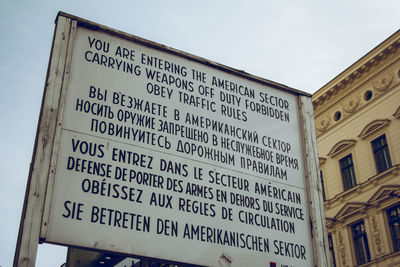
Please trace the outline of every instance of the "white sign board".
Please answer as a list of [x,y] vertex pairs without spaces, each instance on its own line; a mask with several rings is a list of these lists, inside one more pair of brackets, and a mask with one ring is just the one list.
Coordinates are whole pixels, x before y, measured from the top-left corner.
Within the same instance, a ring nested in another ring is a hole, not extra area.
[[184,57],[152,48],[99,31],[78,27],[74,40],[70,75],[64,111],[55,177],[45,242],[56,243],[209,266],[285,266],[311,266],[313,262],[301,135],[298,102],[295,94],[273,88]]

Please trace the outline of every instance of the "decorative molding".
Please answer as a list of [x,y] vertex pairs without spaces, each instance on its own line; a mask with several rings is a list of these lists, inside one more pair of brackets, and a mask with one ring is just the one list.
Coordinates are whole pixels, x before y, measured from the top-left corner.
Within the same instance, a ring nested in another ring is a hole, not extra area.
[[378,255],[382,254],[384,251],[382,246],[382,242],[381,237],[379,226],[376,215],[372,215],[371,218],[372,231],[372,235],[374,240],[375,245],[377,254]]
[[[400,198],[400,185],[383,185],[377,190],[367,202],[349,202],[344,205],[336,214],[333,218],[326,218],[327,228],[332,229],[339,224],[346,224],[346,220],[351,221],[358,218],[353,217],[363,213],[365,215],[368,208],[372,207],[380,209],[380,205],[386,201],[391,200],[394,198]],[[325,203],[325,207],[326,207],[328,203]]]
[[359,138],[364,139],[374,133],[383,128],[384,128],[389,125],[390,121],[391,120],[385,119],[381,119],[383,120],[375,120],[371,122],[366,126],[364,128],[358,136]]
[[[380,53],[375,52],[377,49],[373,50],[346,70],[320,89],[317,93],[313,95],[313,101],[314,113],[316,117],[341,100],[355,90],[373,80],[377,78],[377,81],[372,82],[372,86],[378,91],[382,92],[392,87],[396,78],[393,71],[389,74],[383,74],[380,78],[376,77],[384,70],[396,62],[399,58],[399,54],[398,52],[400,45],[399,39],[395,40],[388,40],[385,48],[383,46]],[[334,95],[338,95],[335,97],[331,97]],[[318,98],[314,95],[319,95]],[[371,56],[374,52],[375,55]]]
[[[384,182],[386,178],[395,177],[400,175],[400,164],[396,164],[389,169],[385,171],[374,175],[370,177],[364,182],[358,184],[354,187],[346,191],[343,191],[331,198],[325,201],[324,204],[327,209],[336,207],[341,204],[345,201],[353,198],[357,189],[357,188],[361,187],[363,190],[372,186],[375,187],[380,184]],[[397,197],[400,197],[400,191],[399,189]],[[368,203],[371,204],[375,204],[369,200]],[[397,191],[392,193],[395,194]]]
[[338,241],[339,253],[339,257],[341,261],[342,265],[343,266],[347,267],[346,251],[344,242],[343,233],[344,232],[340,231],[338,233]]
[[346,102],[342,103],[342,107],[345,112],[349,114],[350,114],[356,111],[359,106],[361,98],[360,95],[357,95],[347,100]]
[[320,157],[319,158],[319,164],[321,165],[325,163],[326,162],[326,158]]
[[388,73],[379,78],[372,83],[373,88],[378,91],[381,92],[382,92],[388,89],[392,85],[394,78],[394,74],[392,73]]
[[348,202],[342,207],[334,217],[335,220],[338,221],[342,220],[346,218],[356,214],[363,213],[365,209],[369,206],[369,204],[360,202]]
[[393,115],[395,118],[400,119],[400,106],[399,106],[396,111]]
[[400,197],[400,185],[383,185],[374,193],[368,201],[368,203],[373,204],[374,204],[385,201],[385,200],[390,199],[394,197]]
[[331,120],[331,116],[329,115],[327,116],[326,116],[317,121],[316,121],[315,125],[316,129],[320,132],[325,132],[328,128],[330,124]]
[[336,222],[337,221],[333,218],[326,217],[326,220],[327,228],[330,229],[332,225],[333,226]]
[[[324,110],[326,110],[342,100],[352,92],[365,85],[367,86],[368,81],[372,80],[384,69],[394,63],[397,59],[392,61],[379,67],[376,64],[373,68],[366,70],[361,71],[369,74],[363,79],[358,77],[358,82],[354,84],[354,79],[346,77],[335,86],[330,89],[320,96],[312,101],[315,113],[315,115],[319,115],[322,111],[320,110],[321,106]],[[390,75],[385,75],[377,81],[372,82],[372,87],[377,91],[382,92],[386,90],[391,87],[394,83],[394,75],[392,74]]]
[[329,157],[333,157],[340,153],[341,152],[348,149],[356,144],[356,140],[350,139],[348,140],[344,140],[340,141],[334,145],[328,154]]

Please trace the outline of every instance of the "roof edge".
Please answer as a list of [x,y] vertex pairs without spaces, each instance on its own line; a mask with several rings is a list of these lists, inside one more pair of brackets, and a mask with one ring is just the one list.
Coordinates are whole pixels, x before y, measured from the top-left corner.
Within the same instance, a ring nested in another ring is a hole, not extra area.
[[313,101],[321,97],[328,91],[349,79],[349,78],[358,77],[361,72],[366,69],[367,65],[371,65],[378,61],[386,50],[392,50],[394,45],[400,46],[400,30],[398,30],[395,32],[355,62],[348,67],[319,89],[313,94]]

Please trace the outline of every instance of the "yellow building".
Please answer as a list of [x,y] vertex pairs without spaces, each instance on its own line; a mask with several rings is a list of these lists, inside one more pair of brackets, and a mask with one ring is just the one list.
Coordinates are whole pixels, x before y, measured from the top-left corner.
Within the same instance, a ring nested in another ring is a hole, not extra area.
[[325,207],[329,245],[333,266],[400,266],[400,102],[400,31],[398,31],[319,90],[313,96],[313,103],[323,190],[325,197]]

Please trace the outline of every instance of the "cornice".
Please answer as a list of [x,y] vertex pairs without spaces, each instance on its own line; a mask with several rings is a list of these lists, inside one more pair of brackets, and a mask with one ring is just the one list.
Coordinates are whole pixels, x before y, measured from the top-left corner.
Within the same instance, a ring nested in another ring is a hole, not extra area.
[[400,119],[400,106],[399,106],[396,111],[393,115],[395,118]]
[[[383,96],[394,90],[399,89],[400,85],[400,76],[393,81],[390,87],[380,87],[382,88],[387,88],[380,91],[376,89],[371,89],[372,85],[371,83],[369,87],[363,91],[364,95],[364,100],[362,97],[362,91],[357,92],[350,96],[344,99],[340,102],[338,101],[332,105],[336,108],[328,110],[327,109],[314,116],[317,139],[322,135],[336,126],[342,123],[359,111],[369,107],[373,103],[374,103]],[[367,92],[371,92],[373,94],[373,98],[369,100],[365,100],[365,96]],[[387,77],[392,75],[392,72],[387,72],[379,77],[382,79],[387,79]],[[340,115],[338,120],[336,113]],[[399,76],[400,74],[400,63],[399,65]],[[392,115],[396,117],[396,113]],[[345,97],[344,95],[341,99]]]
[[354,187],[346,191],[344,191],[336,195],[332,198],[327,200],[324,202],[325,210],[331,209],[348,201],[354,198],[354,196],[366,191],[370,190],[371,188],[375,188],[379,185],[384,183],[388,179],[392,179],[390,178],[397,177],[400,173],[400,164],[398,164],[393,166],[389,169],[384,172],[376,174],[365,181],[365,182],[358,184]]
[[359,135],[358,137],[362,139],[366,138],[367,137],[390,124],[390,120],[386,119],[382,119],[380,120],[375,120],[369,123],[362,131]]
[[[346,77],[344,80],[328,90],[321,96],[312,100],[314,111],[315,117],[319,116],[322,113],[341,101],[350,94],[377,77],[377,81],[373,82],[372,87],[376,90],[380,92],[392,87],[395,83],[393,82],[395,73],[391,73],[389,77],[378,77],[380,73],[395,63],[400,59],[400,53],[388,61],[383,59],[375,62],[377,64],[369,68],[359,72],[360,74],[356,77]],[[386,86],[378,87],[375,83],[384,83],[386,82]],[[391,83],[387,82],[389,79]],[[384,90],[379,90],[381,88]]]
[[356,141],[356,140],[351,139],[349,140],[342,140],[338,142],[333,146],[328,154],[329,157],[334,157],[340,153],[344,151],[349,149],[351,147],[355,145]]
[[357,202],[347,202],[337,213],[334,217],[335,222],[336,221],[340,221],[348,217],[354,216],[356,214],[363,213],[370,205],[369,203]]
[[400,185],[396,184],[390,185],[383,185],[378,188],[375,187],[376,191],[366,202],[346,202],[335,214],[332,218],[326,218],[327,225],[329,229],[333,229],[335,225],[345,223],[347,219],[352,220],[357,219],[357,216],[361,215],[366,214],[368,209],[371,207],[375,208],[379,208],[382,203],[393,200],[393,198],[400,198]]
[[384,185],[380,187],[368,201],[369,203],[373,204],[376,202],[383,201],[389,198],[391,198],[395,197],[400,198],[400,185]]
[[[397,55],[394,54],[400,49],[400,31],[398,31],[380,45],[371,51],[366,55],[348,68],[328,83],[315,93],[313,95],[312,99],[315,116],[316,116],[336,103],[351,92],[370,80],[372,78],[399,59],[400,53]],[[319,109],[323,106],[323,110]]]

